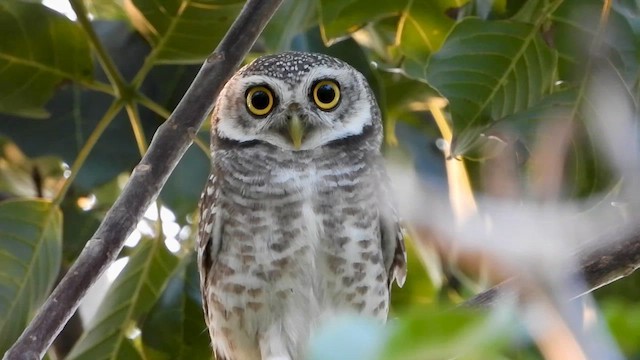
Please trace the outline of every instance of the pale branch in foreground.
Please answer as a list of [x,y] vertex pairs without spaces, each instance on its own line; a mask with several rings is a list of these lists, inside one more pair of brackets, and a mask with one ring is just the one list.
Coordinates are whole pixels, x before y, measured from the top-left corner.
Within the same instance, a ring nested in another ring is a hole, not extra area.
[[226,82],[230,78],[283,0],[248,0],[244,7],[214,52],[208,57],[188,90],[170,117],[157,131],[147,152],[136,167],[123,191],[62,281],[56,287],[29,325],[10,349],[4,355],[3,360],[29,360],[42,358],[59,332],[75,311],[88,289],[111,263],[115,260],[125,241],[152,202],[156,199],[167,178],[192,142],[192,137],[211,110],[215,99]]
[[[586,281],[588,288],[587,293],[631,274],[640,267],[640,227],[635,227],[632,231],[615,233],[611,234],[601,242],[604,246],[592,245],[576,254],[581,267],[576,275],[581,277]],[[494,306],[505,291],[518,291],[511,286],[512,278],[473,297],[462,304],[463,306],[480,308]],[[575,298],[585,294],[583,293],[575,293],[570,296]]]

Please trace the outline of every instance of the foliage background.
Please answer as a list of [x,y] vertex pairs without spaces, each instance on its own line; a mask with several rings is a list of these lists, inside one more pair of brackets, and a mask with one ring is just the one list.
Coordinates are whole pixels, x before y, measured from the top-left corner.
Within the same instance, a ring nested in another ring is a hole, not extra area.
[[[611,203],[626,201],[617,190],[621,180],[610,161],[597,149],[595,133],[585,119],[596,110],[588,90],[597,72],[611,73],[635,110],[638,99],[639,3],[632,0],[400,0],[286,0],[246,60],[263,54],[287,50],[322,52],[344,59],[365,74],[375,91],[385,117],[385,152],[392,161],[410,166],[441,193],[452,192],[459,184],[446,166],[439,140],[453,132],[452,155],[464,159],[474,193],[502,198],[514,198],[504,187],[492,185],[490,173],[500,171],[496,164],[509,164],[518,196],[533,201],[567,201],[605,194]],[[65,269],[69,267],[114,200],[154,133],[183,95],[202,62],[220,40],[244,2],[225,0],[71,0],[68,18],[37,1],[5,0],[0,5],[0,226],[0,349],[3,353],[19,335]],[[52,358],[85,359],[178,359],[207,358],[210,354],[200,303],[193,252],[197,201],[208,172],[208,129],[205,125],[167,183],[156,205],[150,209],[97,292],[100,304],[87,305],[50,352]],[[537,336],[514,315],[448,309],[492,282],[482,275],[483,264],[470,266],[432,243],[416,240],[409,248],[409,277],[404,289],[394,289],[393,306],[394,325],[387,332],[357,320],[337,324],[318,339],[312,358],[368,357],[366,350],[384,358],[498,358],[521,359],[551,358]],[[635,275],[595,292],[602,317],[626,358],[640,358],[640,286]],[[558,145],[556,151],[542,166],[556,169],[554,185],[536,183],[542,167],[536,160],[542,144]],[[442,108],[436,100],[442,96],[448,99],[448,127],[433,121]],[[566,137],[552,137],[568,124],[571,130]],[[63,9],[67,1],[49,1],[44,4]],[[506,153],[519,159],[514,164],[500,156]]]

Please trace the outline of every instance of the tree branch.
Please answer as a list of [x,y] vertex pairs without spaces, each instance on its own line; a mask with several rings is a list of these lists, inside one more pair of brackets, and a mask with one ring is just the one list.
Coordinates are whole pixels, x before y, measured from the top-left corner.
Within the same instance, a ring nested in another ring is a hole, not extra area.
[[239,65],[280,4],[283,0],[249,0],[217,48],[207,59],[185,95],[168,120],[158,128],[148,151],[134,170],[124,190],[108,213],[92,238],[88,241],[79,257],[16,342],[4,355],[3,360],[14,360],[41,359],[57,335],[76,309],[88,289],[115,259],[122,248],[124,241],[142,217],[145,211],[156,198],[171,172],[192,142],[192,134],[198,129],[211,110],[215,99],[224,85]]
[[[578,253],[580,268],[576,275],[582,277],[588,285],[588,293],[631,274],[640,267],[640,227],[636,227],[633,231],[611,233],[606,239],[600,239]],[[510,279],[498,285],[477,295],[463,303],[463,306],[484,308],[492,306],[500,299],[502,294],[508,291],[514,291],[512,284],[514,279]],[[571,299],[584,295],[585,293],[570,294]],[[596,244],[608,244],[605,246]]]

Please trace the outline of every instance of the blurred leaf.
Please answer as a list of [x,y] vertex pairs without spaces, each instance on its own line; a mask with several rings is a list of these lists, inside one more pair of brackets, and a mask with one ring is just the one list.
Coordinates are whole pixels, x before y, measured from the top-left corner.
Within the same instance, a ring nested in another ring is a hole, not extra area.
[[572,115],[571,113],[574,109],[577,98],[577,94],[576,89],[571,88],[555,92],[544,96],[540,101],[524,110],[508,116],[502,119],[503,122],[511,123],[524,122],[531,122],[549,119],[564,119]]
[[483,126],[535,104],[550,90],[554,79],[553,69],[556,63],[556,56],[544,43],[540,37],[537,28],[532,25],[507,21],[498,21],[486,22],[476,19],[466,19],[456,25],[441,50],[432,56],[428,65],[425,69],[425,77],[429,84],[435,88],[449,100],[455,139],[455,153],[461,154],[469,150],[476,140]]
[[383,88],[385,89],[387,110],[390,116],[397,117],[407,113],[416,111],[416,109],[411,109],[410,105],[414,105],[414,103],[422,103],[426,104],[427,99],[431,96],[435,96],[438,94],[425,83],[408,77],[402,74],[377,70],[376,72]]
[[196,210],[200,196],[204,187],[210,171],[210,160],[197,145],[193,145],[187,151],[176,167],[163,188],[160,197],[169,206],[176,216],[178,223],[184,224],[187,215],[191,214]]
[[96,202],[93,208],[104,215],[111,207],[115,202],[120,194],[129,178],[129,174],[124,172],[109,182],[91,190],[96,199]]
[[351,37],[358,42],[361,47],[370,51],[370,56],[379,69],[397,69],[402,60],[402,55],[399,50],[397,38],[398,36],[398,27],[399,17],[391,17],[381,19],[375,22],[368,24],[351,34]]
[[[636,87],[639,79],[638,55],[640,50],[637,36],[635,36],[629,15],[623,7],[613,6],[605,18],[601,19],[604,3],[598,0],[587,0],[583,1],[569,0],[564,2],[552,16],[553,24],[552,40],[559,52],[558,73],[562,81],[574,87],[577,94],[572,116],[576,123],[575,141],[567,163],[567,185],[573,197],[584,197],[605,189],[613,181],[610,167],[596,145],[600,134],[584,121],[600,111],[594,104],[596,99],[590,99],[587,87],[593,83],[592,75],[607,73],[613,80],[621,82],[621,93],[616,96],[631,96],[632,88]],[[599,114],[600,117],[613,116],[610,114]],[[594,96],[600,97],[608,90]]]
[[[630,88],[634,86],[639,74],[638,55],[640,50],[638,40],[628,20],[618,12],[616,7],[612,8],[606,21],[606,25],[603,29],[602,33],[598,33],[600,20],[603,4],[602,0],[568,0],[551,16],[554,24],[553,35],[553,41],[560,55],[558,67],[561,80],[570,81],[580,86],[585,76],[602,65],[612,66],[617,70]],[[596,42],[601,41],[600,47]]]
[[519,0],[519,2],[523,2],[522,4],[518,4],[517,11],[510,4],[511,11],[515,11],[515,13],[511,19],[511,20],[520,22],[533,23],[537,22],[540,18],[541,13],[546,13],[546,6],[549,6],[549,2],[546,0],[524,0],[526,1]]
[[267,25],[261,36],[265,42],[267,49],[271,52],[280,52],[290,50],[292,45],[291,42],[295,36],[306,31],[311,27],[317,24],[316,7],[316,0],[287,0],[281,4],[274,16]]
[[335,317],[323,322],[313,334],[310,341],[309,354],[304,359],[313,360],[322,360],[329,359],[333,360],[376,359],[382,348],[388,333],[383,325],[374,319],[363,317],[343,315]]
[[636,306],[636,302],[626,302],[619,299],[608,299],[602,302],[602,311],[610,329],[614,337],[628,356],[640,354],[640,309]]
[[541,1],[539,0],[507,0],[506,3],[505,15],[508,16],[513,16],[522,10],[523,8],[531,3],[535,3]]
[[478,16],[481,18],[486,19],[490,17],[490,15],[499,15],[505,13],[507,9],[507,0],[475,0]]
[[[429,124],[434,122],[427,113],[419,114],[415,112],[416,117],[410,124],[405,118],[395,126],[398,136],[401,140],[400,145],[394,152],[387,151],[386,156],[391,155],[393,161],[401,164],[403,158],[408,158],[420,179],[444,193],[448,192],[448,185],[446,177],[446,170],[442,153],[436,146],[436,140],[440,134],[429,135],[427,127],[430,125],[435,129],[435,125]],[[413,123],[417,124],[415,127]]]
[[529,137],[527,140],[532,140],[530,137],[535,136],[535,130],[541,121],[548,121],[565,120],[574,116],[578,94],[576,89],[566,89],[544,96],[540,101],[524,110],[515,113],[508,116],[493,124],[493,127],[499,128],[505,126],[516,129],[521,136],[525,137]]
[[[439,255],[432,249],[424,249],[424,253],[418,253],[411,240],[405,239],[407,251],[407,273],[411,275],[407,277],[406,281],[402,288],[394,287],[391,294],[392,308],[394,314],[401,312],[413,305],[420,305],[427,306],[435,302],[438,290],[436,286],[441,284],[434,284],[430,275],[437,277],[442,274],[427,274],[427,270],[419,256],[423,255],[425,260],[429,260],[429,257],[434,257]],[[429,269],[432,271],[437,271],[440,269]]]
[[102,0],[84,0],[88,11],[94,19],[107,20],[127,20],[126,14],[124,8],[123,0],[110,0],[106,1]]
[[28,158],[22,152],[10,139],[0,136],[0,192],[2,192],[2,198],[21,197],[37,197],[38,193],[38,188],[33,179],[33,169]]
[[208,56],[222,38],[244,3],[244,1],[236,0],[203,0],[196,2],[186,2],[179,0],[166,0],[162,1],[150,0],[127,0],[131,6],[126,6],[127,13],[136,29],[146,37],[154,49],[154,60],[158,63],[198,63]]
[[209,336],[204,319],[199,283],[199,277],[195,253],[194,251],[190,256],[186,256],[174,272],[160,297],[149,313],[141,327],[142,333],[142,340],[146,356],[148,360],[175,359],[207,359],[211,357],[211,350]]
[[100,218],[94,210],[85,211],[77,205],[78,197],[67,197],[61,206],[63,213],[63,260],[65,265],[69,266],[74,262],[86,243],[91,237],[100,224]]
[[6,137],[0,136],[0,199],[16,197],[38,197],[48,199],[53,198],[57,193],[65,178],[64,174],[65,167],[62,161],[56,157],[46,156],[30,159],[23,154],[16,144]]
[[72,350],[67,359],[143,359],[142,355],[135,347],[131,338],[141,322],[160,296],[171,273],[177,265],[178,259],[166,249],[162,239],[143,239],[129,258],[128,262],[123,270],[109,289],[95,316],[87,325],[85,333]]
[[4,34],[0,39],[0,111],[27,117],[42,118],[49,114],[42,107],[52,95],[56,87],[65,80],[87,81],[91,80],[92,62],[90,56],[89,45],[81,28],[64,16],[40,4],[13,0],[5,0],[0,5],[0,33]]
[[616,11],[626,19],[636,38],[640,35],[640,17],[638,16],[640,13],[640,4],[635,0],[621,0],[614,3],[613,6]]
[[566,170],[566,179],[565,183],[567,192],[572,198],[584,198],[595,194],[606,189],[614,180],[607,159],[601,154],[594,140],[600,135],[593,133],[594,129],[587,126],[581,121],[577,121],[574,139],[567,159]]
[[[61,208],[63,212],[64,225],[63,230],[63,262],[68,265],[75,260],[87,242],[100,224],[101,220],[120,194],[124,185],[128,179],[128,174],[122,174],[111,181],[94,189],[88,194],[82,193],[78,194],[77,189],[72,186],[69,192],[62,203]],[[79,202],[80,200],[92,205],[87,211],[80,207]],[[124,250],[118,256],[123,256]]]
[[0,354],[5,351],[21,333],[31,317],[48,295],[56,279],[60,269],[62,248],[61,243],[62,218],[59,209],[49,202],[41,200],[8,200],[0,204],[0,274]]
[[388,340],[382,359],[400,359],[405,360],[418,359],[422,360],[461,359],[497,359],[499,347],[511,336],[513,329],[509,329],[506,313],[493,313],[489,314],[464,308],[457,308],[446,312],[424,308],[403,314],[398,320],[391,324],[392,333]]
[[405,0],[392,1],[382,0],[320,0],[319,4],[321,29],[322,38],[325,44],[329,45],[358,29],[369,22],[387,17],[397,16],[405,8],[407,1]]

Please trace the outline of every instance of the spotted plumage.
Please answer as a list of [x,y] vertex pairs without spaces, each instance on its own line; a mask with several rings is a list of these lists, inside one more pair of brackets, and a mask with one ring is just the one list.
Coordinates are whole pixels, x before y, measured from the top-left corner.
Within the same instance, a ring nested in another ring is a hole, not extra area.
[[385,321],[388,313],[390,285],[394,279],[402,286],[406,272],[404,245],[397,218],[394,211],[380,152],[382,129],[379,109],[364,76],[345,63],[326,55],[290,52],[260,58],[238,71],[221,92],[212,115],[212,171],[201,201],[199,237],[199,260],[204,310],[217,360],[271,359],[290,360],[303,359],[309,338],[318,325],[335,315],[354,312]]

